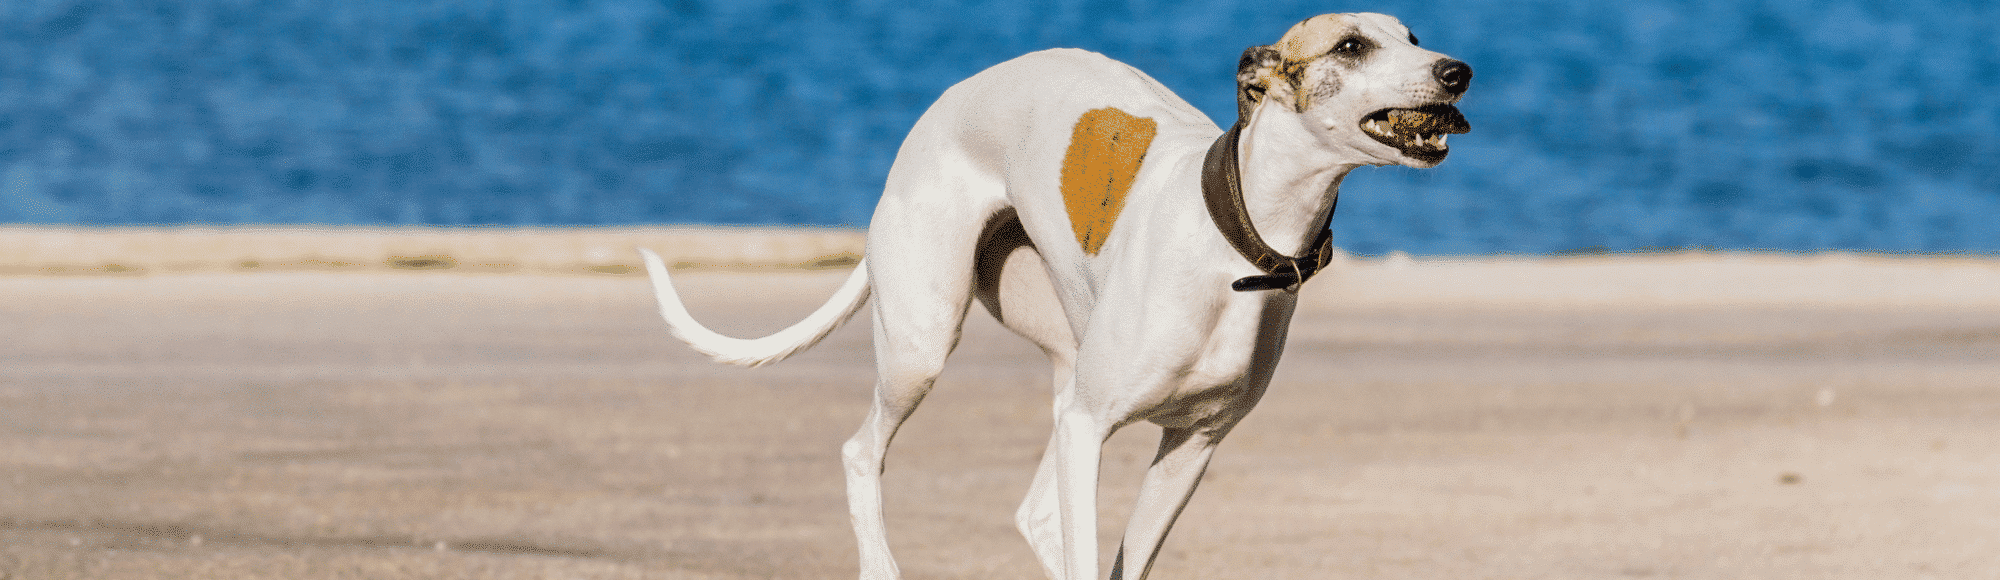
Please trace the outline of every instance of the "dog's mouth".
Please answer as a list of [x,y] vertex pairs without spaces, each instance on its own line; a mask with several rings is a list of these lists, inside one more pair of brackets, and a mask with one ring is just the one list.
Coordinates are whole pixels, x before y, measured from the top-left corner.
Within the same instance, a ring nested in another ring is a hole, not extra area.
[[1407,156],[1432,163],[1442,160],[1449,152],[1445,137],[1449,134],[1469,133],[1470,125],[1456,107],[1446,104],[1434,104],[1416,108],[1392,108],[1379,110],[1363,118],[1360,123],[1361,130],[1377,141],[1398,150]]

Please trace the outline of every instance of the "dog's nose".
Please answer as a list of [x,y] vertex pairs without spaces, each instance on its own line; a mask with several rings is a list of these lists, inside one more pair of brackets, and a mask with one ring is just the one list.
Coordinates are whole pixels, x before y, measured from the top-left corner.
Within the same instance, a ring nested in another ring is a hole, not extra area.
[[1465,63],[1454,59],[1442,59],[1435,64],[1433,68],[1434,76],[1446,91],[1455,94],[1464,92],[1468,87],[1473,74],[1472,68]]

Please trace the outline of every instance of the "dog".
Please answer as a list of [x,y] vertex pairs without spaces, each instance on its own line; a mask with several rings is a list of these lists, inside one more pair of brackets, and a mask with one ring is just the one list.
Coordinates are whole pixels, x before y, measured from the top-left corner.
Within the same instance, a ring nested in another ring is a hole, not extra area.
[[1238,60],[1238,121],[1228,132],[1141,71],[1095,53],[1067,48],[1035,52],[997,65],[951,87],[920,117],[898,151],[869,229],[863,261],[824,305],[794,326],[760,339],[737,339],[712,333],[687,314],[658,255],[641,248],[662,315],[674,335],[717,361],[753,367],[779,361],[818,342],[862,307],[872,293],[877,378],[871,410],[842,452],[862,580],[899,578],[885,535],[880,494],[884,455],[894,434],[928,393],[960,336],[962,322],[975,298],[1006,327],[1040,346],[1054,366],[1053,432],[1016,521],[1050,579],[1083,580],[1098,578],[1096,499],[1101,446],[1116,429],[1145,420],[1164,429],[1109,577],[1145,578],[1169,529],[1194,491],[1217,445],[1259,400],[1278,362],[1300,286],[1328,260],[1328,225],[1343,177],[1360,166],[1434,167],[1448,155],[1447,135],[1470,131],[1455,105],[1471,83],[1470,66],[1425,48],[1396,18],[1378,14],[1327,14],[1296,23],[1275,44],[1249,47]]

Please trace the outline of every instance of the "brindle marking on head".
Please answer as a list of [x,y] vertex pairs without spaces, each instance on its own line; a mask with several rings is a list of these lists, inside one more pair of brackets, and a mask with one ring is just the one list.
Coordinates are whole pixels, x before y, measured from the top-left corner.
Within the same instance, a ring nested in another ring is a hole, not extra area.
[[1343,14],[1325,14],[1297,23],[1274,45],[1285,63],[1285,77],[1294,87],[1294,110],[1302,113],[1315,104],[1333,99],[1343,87],[1338,69],[1355,64],[1356,58],[1326,58],[1344,41],[1355,36],[1359,27],[1353,19]]
[[1278,77],[1279,71],[1283,62],[1277,51],[1269,46],[1251,46],[1246,49],[1240,58],[1237,77],[1238,89],[1237,96],[1239,119],[1248,119],[1255,105],[1268,97],[1274,87],[1280,91],[1288,91],[1291,85]]
[[1358,27],[1346,14],[1323,14],[1298,23],[1288,30],[1273,47],[1277,49],[1280,57],[1289,63],[1302,63],[1329,53],[1338,42],[1346,37]]
[[[1248,48],[1239,62],[1239,116],[1246,118],[1256,103],[1273,94],[1277,95],[1281,102],[1290,101],[1295,111],[1304,112],[1312,104],[1330,99],[1341,90],[1340,75],[1334,70],[1344,63],[1325,58],[1341,41],[1355,35],[1359,25],[1346,14],[1323,14],[1295,24],[1275,44]],[[1317,80],[1312,86],[1304,86],[1309,77]],[[1309,69],[1318,73],[1309,75]]]
[[1073,129],[1072,138],[1062,162],[1060,177],[1060,190],[1078,242],[1086,254],[1096,254],[1110,233],[1157,129],[1154,119],[1136,117],[1118,109],[1108,107],[1091,110],[1080,116]]

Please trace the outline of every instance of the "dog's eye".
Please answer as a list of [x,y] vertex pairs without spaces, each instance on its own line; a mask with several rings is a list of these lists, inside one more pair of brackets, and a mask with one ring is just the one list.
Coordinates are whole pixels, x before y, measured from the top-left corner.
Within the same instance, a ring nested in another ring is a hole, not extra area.
[[1365,40],[1357,37],[1349,37],[1336,44],[1332,51],[1335,54],[1346,56],[1355,56],[1367,51],[1370,47],[1369,43]]

